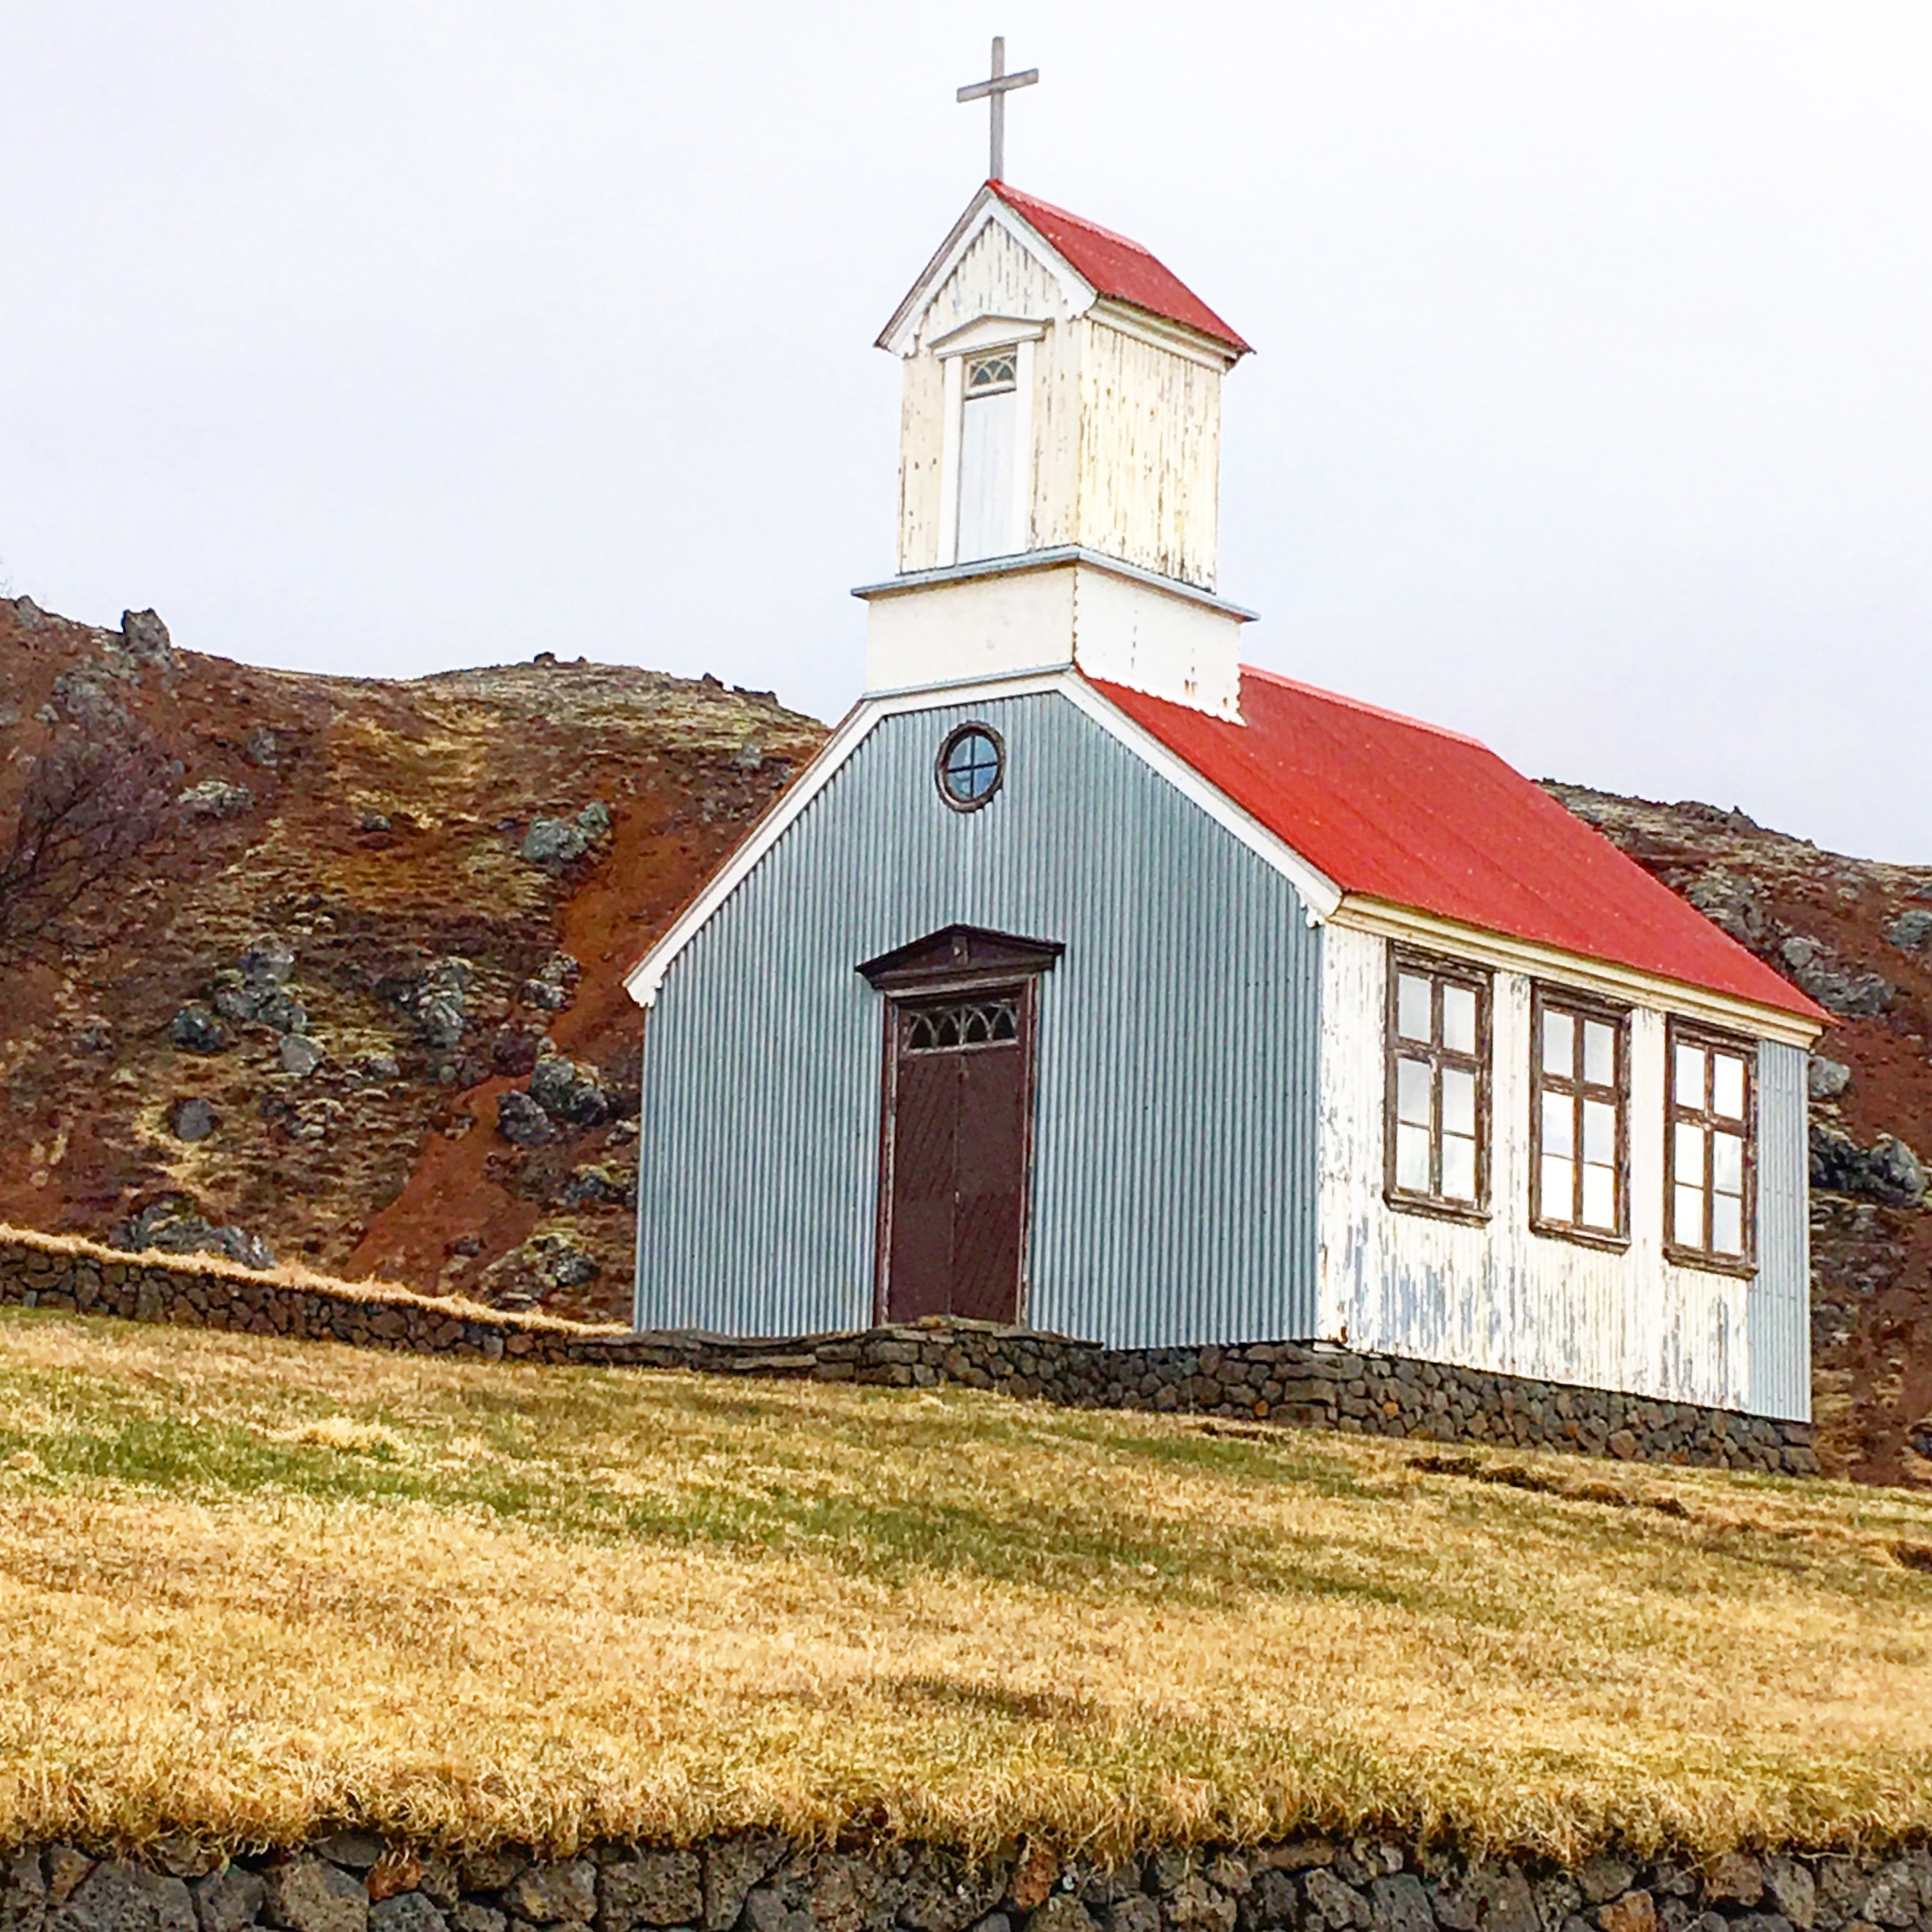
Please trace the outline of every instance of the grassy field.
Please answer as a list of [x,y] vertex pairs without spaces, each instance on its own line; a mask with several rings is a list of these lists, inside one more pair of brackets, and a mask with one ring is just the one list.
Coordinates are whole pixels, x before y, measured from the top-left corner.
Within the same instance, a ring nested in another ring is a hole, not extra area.
[[1238,1429],[1196,1420],[1078,1414],[958,1391],[902,1392],[456,1364],[7,1310],[0,1327],[0,1832],[141,1837],[172,1826],[232,1842],[290,1839],[326,1818],[461,1845],[514,1839],[562,1850],[603,1833],[674,1838],[754,1822],[823,1834],[851,1824],[979,1846],[1029,1828],[1102,1850],[1153,1837],[1243,1838],[1364,1824],[1570,1855],[1608,1837],[1711,1852],[1747,1839],[1818,1843],[1932,1828],[1932,1504],[1900,1492]]

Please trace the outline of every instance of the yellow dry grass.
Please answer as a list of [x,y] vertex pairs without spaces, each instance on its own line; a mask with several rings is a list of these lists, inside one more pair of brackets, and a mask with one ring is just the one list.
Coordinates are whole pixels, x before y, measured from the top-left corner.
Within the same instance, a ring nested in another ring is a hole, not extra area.
[[1932,1505],[1904,1493],[1516,1456],[1456,1458],[1446,1474],[1411,1445],[1054,1409],[961,1392],[901,1392],[453,1363],[11,1312],[0,1323],[0,1832],[137,1839],[170,1827],[231,1842],[286,1840],[327,1819],[460,1846],[514,1839],[562,1850],[603,1833],[673,1840],[740,1825],[826,1834],[852,1826],[981,1846],[1026,1830],[1088,1846],[1368,1826],[1571,1855],[1611,1837],[1710,1852],[1746,1840],[1820,1844],[1932,1829]]

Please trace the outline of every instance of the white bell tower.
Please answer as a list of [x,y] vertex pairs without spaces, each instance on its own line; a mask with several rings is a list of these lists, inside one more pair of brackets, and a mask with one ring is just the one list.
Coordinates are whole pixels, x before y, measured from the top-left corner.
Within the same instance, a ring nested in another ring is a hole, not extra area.
[[[1152,255],[1135,243],[1015,190],[995,176],[980,189],[878,339],[904,364],[897,576],[856,592],[868,603],[868,688],[875,693],[1075,664],[1091,674],[1230,718],[1239,716],[1239,627],[1252,615],[1216,595],[1220,381],[1248,346]],[[996,41],[994,79],[968,94],[1028,83],[1033,74],[1006,76]]]

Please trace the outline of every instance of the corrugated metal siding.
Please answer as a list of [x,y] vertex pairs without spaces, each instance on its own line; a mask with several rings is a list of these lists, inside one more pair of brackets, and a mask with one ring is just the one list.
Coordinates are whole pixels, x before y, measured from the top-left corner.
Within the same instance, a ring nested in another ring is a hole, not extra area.
[[1748,1312],[1751,1411],[1784,1420],[1810,1420],[1811,1396],[1808,1181],[1808,1054],[1800,1048],[1767,1042],[1760,1050],[1759,1274],[1752,1288]]
[[[1065,956],[1041,981],[1031,1297],[1032,1324],[1123,1346],[1270,1338],[1307,1333],[1312,1324],[1321,944],[1293,888],[1058,694],[908,713],[885,720],[677,960],[649,1018],[640,1154],[639,1323],[775,1335],[862,1324],[871,1314],[883,1022],[880,999],[854,970],[860,962],[955,920],[1065,943]],[[940,803],[932,776],[937,746],[954,724],[976,717],[1004,735],[1009,758],[1005,786],[987,808],[962,816]]]

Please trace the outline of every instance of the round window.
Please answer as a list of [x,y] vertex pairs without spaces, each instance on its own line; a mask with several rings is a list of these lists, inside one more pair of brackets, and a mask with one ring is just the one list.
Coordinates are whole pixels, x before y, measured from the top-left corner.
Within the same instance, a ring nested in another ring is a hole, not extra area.
[[986,803],[999,788],[1004,773],[1004,748],[998,735],[982,725],[969,724],[956,728],[943,742],[937,762],[936,775],[941,795],[949,805],[962,812],[976,809]]

